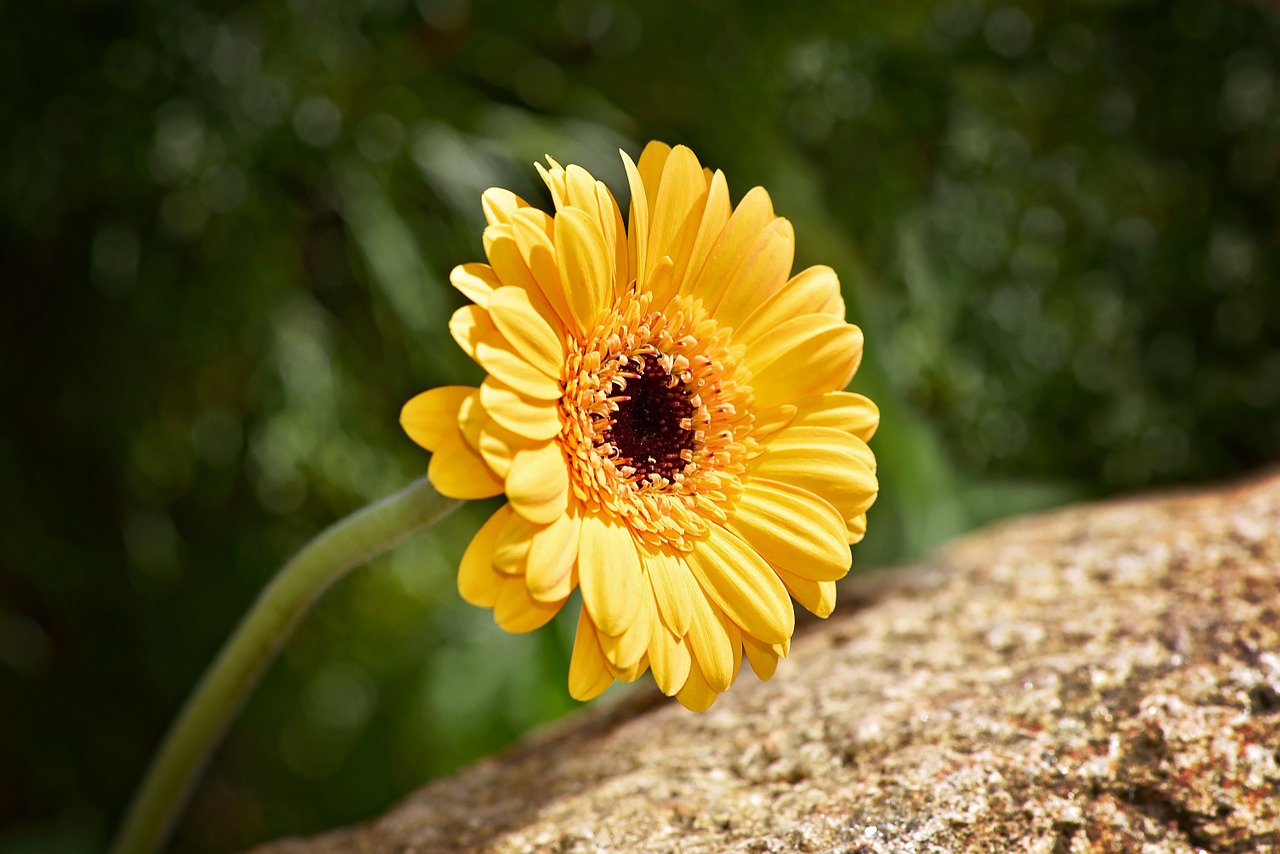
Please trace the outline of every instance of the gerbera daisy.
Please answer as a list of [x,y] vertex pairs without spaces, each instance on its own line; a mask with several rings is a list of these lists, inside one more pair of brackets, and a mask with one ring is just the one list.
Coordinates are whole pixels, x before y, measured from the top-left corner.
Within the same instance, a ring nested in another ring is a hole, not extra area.
[[795,238],[790,222],[775,215],[768,192],[757,186],[733,208],[723,173],[705,170],[690,149],[651,142],[636,163],[622,153],[631,193],[628,227],[610,190],[579,166],[537,165],[556,207],[551,216],[502,188],[483,193],[487,263],[457,266],[450,282],[474,303],[457,310],[449,325],[456,342],[489,374],[479,388],[450,386],[421,393],[404,406],[401,422],[410,437],[433,454],[427,474],[440,493],[461,499],[506,495],[507,501],[481,528],[461,559],[458,584],[464,600],[493,610],[498,624],[511,632],[528,632],[550,621],[580,586],[582,602],[569,676],[570,694],[583,701],[651,669],[658,688],[693,710],[706,710],[735,680],[744,654],[758,677],[768,679],[788,650],[795,623],[791,598],[822,618],[832,613],[836,580],[846,574],[878,488],[869,441],[879,421],[873,402],[845,389],[860,362],[861,330],[847,322],[837,278],[831,268],[815,265],[791,277]]

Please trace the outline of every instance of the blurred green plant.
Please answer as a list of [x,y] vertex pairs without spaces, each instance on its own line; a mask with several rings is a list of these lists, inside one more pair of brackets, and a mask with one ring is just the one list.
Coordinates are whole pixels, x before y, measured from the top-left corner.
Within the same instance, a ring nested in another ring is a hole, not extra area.
[[[952,0],[887,4],[563,1],[553,5],[443,0],[184,2],[70,0],[6,8],[0,55],[0,281],[4,282],[0,362],[6,395],[0,438],[0,852],[98,850],[181,699],[275,566],[327,523],[419,476],[424,460],[395,424],[401,402],[424,387],[480,379],[445,333],[456,298],[444,283],[451,264],[481,257],[479,192],[496,184],[541,200],[527,164],[549,152],[624,188],[615,150],[654,137],[687,144],[735,178],[734,196],[761,182],[804,237],[797,263],[833,262],[869,348],[858,386],[882,404],[884,426],[875,441],[883,486],[858,563],[899,561],[983,520],[1080,496],[1228,475],[1275,460],[1280,449],[1280,192],[1279,18],[1264,4],[1137,0],[1081,4]],[[287,648],[211,769],[175,842],[179,850],[218,851],[367,817],[409,789],[570,709],[563,685],[572,626],[514,639],[456,600],[451,579],[463,546],[489,508],[470,507],[333,590]]]

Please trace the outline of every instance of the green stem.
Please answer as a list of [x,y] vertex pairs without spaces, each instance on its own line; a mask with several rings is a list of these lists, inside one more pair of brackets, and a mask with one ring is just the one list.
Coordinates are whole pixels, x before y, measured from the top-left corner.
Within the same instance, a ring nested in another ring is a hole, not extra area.
[[388,550],[418,530],[433,524],[458,507],[461,502],[441,497],[424,477],[398,492],[330,526],[296,554],[261,593],[201,680],[172,726],[132,802],[112,849],[117,854],[148,854],[159,849],[167,839],[210,755],[251,691],[304,614],[325,590],[349,571]]

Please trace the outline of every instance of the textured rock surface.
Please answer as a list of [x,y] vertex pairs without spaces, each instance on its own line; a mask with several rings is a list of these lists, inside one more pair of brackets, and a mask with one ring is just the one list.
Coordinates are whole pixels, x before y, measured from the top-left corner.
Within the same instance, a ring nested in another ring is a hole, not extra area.
[[749,673],[705,715],[694,715],[648,691],[611,708],[589,710],[509,751],[424,787],[377,821],[311,839],[278,842],[263,852],[610,851],[630,852],[809,851],[1280,851],[1280,475],[1244,486],[1080,507],[1014,520],[977,532],[900,575],[854,581],[832,620],[805,630],[772,682],[760,684]]

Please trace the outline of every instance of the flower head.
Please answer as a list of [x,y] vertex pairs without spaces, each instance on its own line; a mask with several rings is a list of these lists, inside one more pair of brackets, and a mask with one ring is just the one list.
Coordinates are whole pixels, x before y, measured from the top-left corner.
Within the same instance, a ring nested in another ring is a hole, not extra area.
[[874,457],[866,444],[878,424],[878,410],[865,396],[843,391],[861,361],[862,332],[845,321],[838,280],[830,267],[815,266],[791,276],[795,235],[762,188],[751,189],[734,209],[723,173],[706,171],[689,149],[653,142],[635,164],[623,153],[632,196],[627,226],[611,192],[579,166],[538,165],[557,209],[551,216],[503,189],[484,193],[486,263],[455,267],[450,281],[473,302],[455,313],[449,325],[454,338],[489,375],[479,388],[452,386],[425,391],[405,404],[401,421],[410,438],[434,453],[427,473],[440,493],[464,499],[506,495],[508,500],[480,529],[461,560],[458,584],[464,600],[494,610],[497,623],[511,632],[533,631],[552,618],[580,586],[582,603],[569,677],[570,693],[582,701],[651,670],[661,691],[703,711],[735,680],[744,653],[757,675],[767,680],[788,649],[795,622],[791,598],[822,618],[834,608],[835,581],[845,575],[877,491]]

